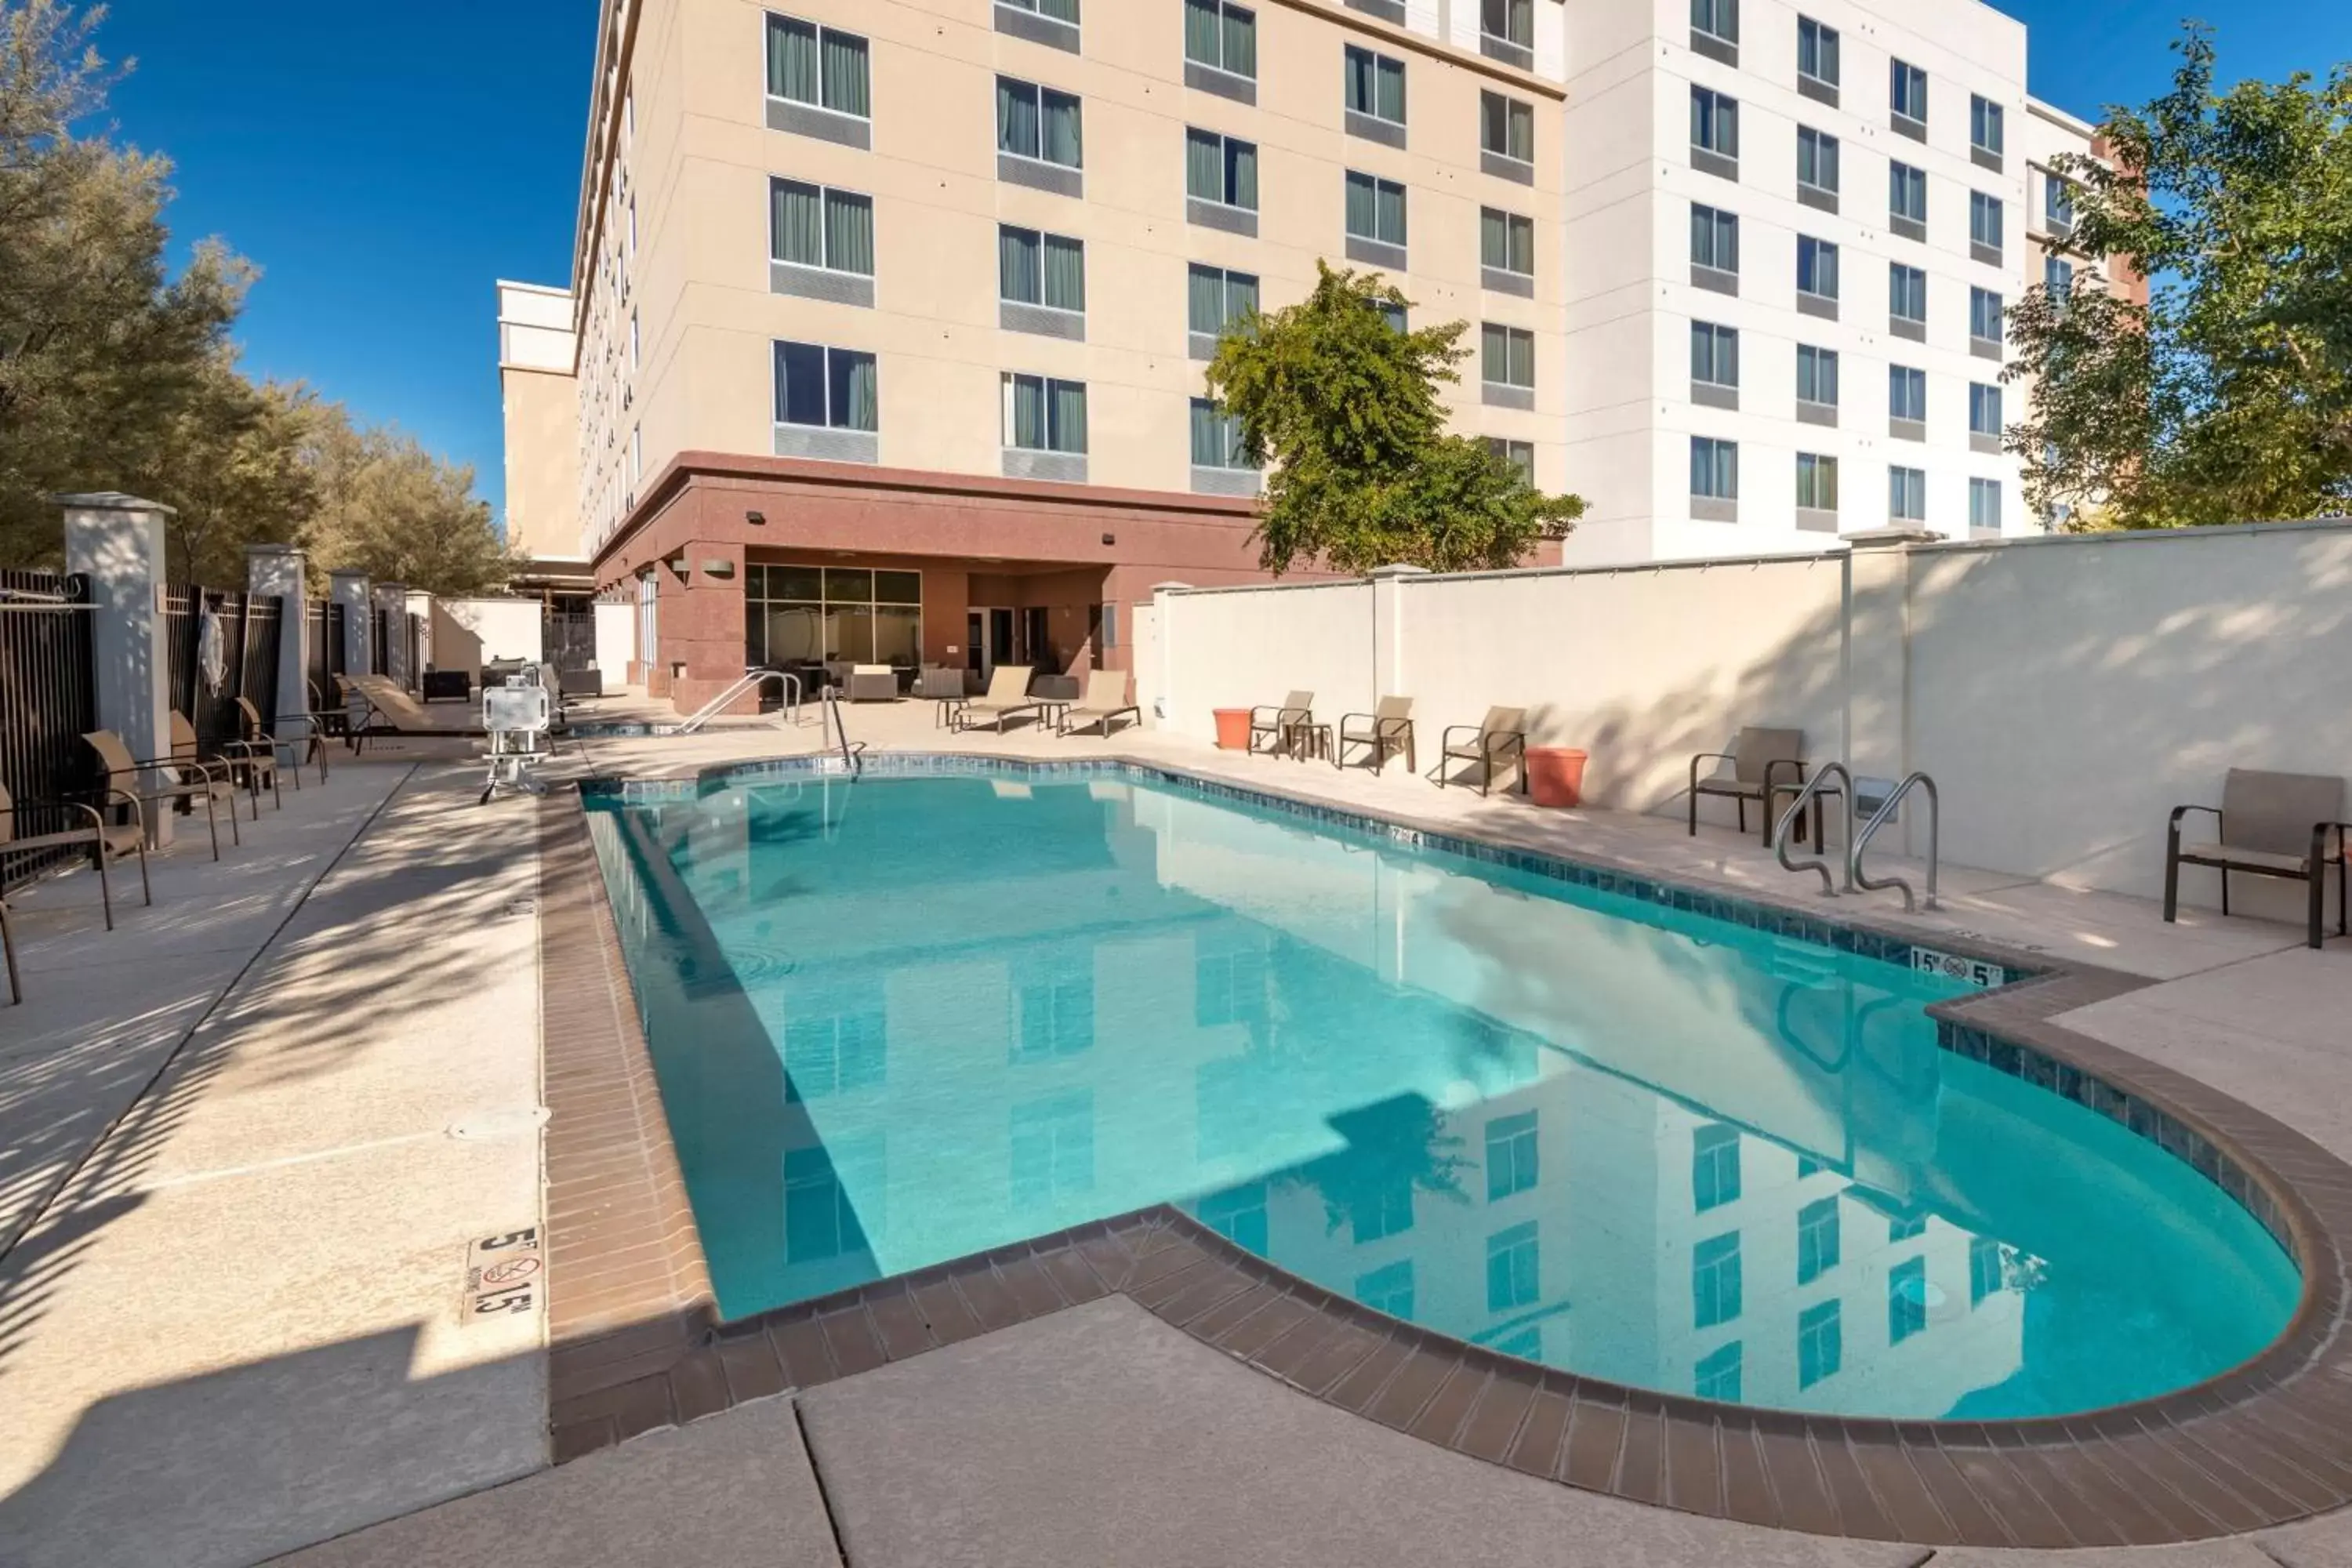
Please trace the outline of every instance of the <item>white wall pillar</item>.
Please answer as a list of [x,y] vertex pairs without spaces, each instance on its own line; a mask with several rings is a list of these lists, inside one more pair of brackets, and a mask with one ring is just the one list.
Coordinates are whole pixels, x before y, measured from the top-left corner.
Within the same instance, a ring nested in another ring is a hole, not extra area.
[[404,585],[397,583],[374,584],[371,589],[372,609],[383,611],[383,646],[374,650],[373,672],[384,674],[404,689],[412,683],[407,665],[406,611],[407,593]]
[[[92,607],[92,658],[98,725],[119,735],[132,758],[163,758],[170,753],[170,670],[167,624],[163,602],[167,578],[167,524],[175,509],[118,492],[60,495],[53,499],[63,508],[67,571],[88,576]],[[152,804],[145,813],[149,842],[164,847],[173,839],[170,810]]]
[[1177,618],[1172,612],[1171,595],[1188,589],[1191,584],[1171,581],[1152,585],[1154,617],[1158,641],[1158,690],[1154,707],[1158,710],[1147,718],[1160,728],[1181,729],[1182,696],[1175,682],[1176,659],[1174,651]]
[[[330,574],[330,602],[342,606],[344,615],[344,672],[348,675],[373,674],[376,669],[373,649],[370,583],[366,573],[356,571],[339,571]],[[327,700],[334,701],[333,693],[327,693]]]
[[1373,607],[1372,684],[1374,699],[1408,692],[1402,603],[1404,588],[1409,579],[1430,575],[1426,569],[1405,564],[1391,564],[1372,571]]
[[274,596],[279,600],[280,609],[276,714],[262,715],[272,734],[283,741],[300,741],[308,735],[309,617],[306,593],[306,554],[298,548],[279,544],[255,544],[247,547],[247,591],[253,596]]

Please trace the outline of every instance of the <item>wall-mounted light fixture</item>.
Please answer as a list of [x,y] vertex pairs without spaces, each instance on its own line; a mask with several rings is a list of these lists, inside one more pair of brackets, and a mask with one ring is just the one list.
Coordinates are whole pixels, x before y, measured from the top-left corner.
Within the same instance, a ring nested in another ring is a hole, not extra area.
[[1117,542],[1115,533],[1106,532],[1101,535],[1101,543],[1106,546],[1114,546]]
[[764,526],[767,521],[762,510],[752,510],[746,512],[746,520],[749,524],[756,526]]

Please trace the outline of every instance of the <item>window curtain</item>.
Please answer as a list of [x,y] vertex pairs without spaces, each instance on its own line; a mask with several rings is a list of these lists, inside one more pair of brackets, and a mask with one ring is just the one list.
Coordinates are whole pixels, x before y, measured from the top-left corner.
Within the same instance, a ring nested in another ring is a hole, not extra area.
[[1532,220],[1515,216],[1508,219],[1508,268],[1517,273],[1531,276],[1535,270],[1535,233]]
[[1256,61],[1255,16],[1253,13],[1228,5],[1223,11],[1223,69],[1253,79],[1256,76]]
[[782,342],[776,347],[777,395],[775,415],[779,423],[807,426],[825,425],[825,353],[822,346]]
[[1349,235],[1368,238],[1377,237],[1377,187],[1371,177],[1352,173],[1346,174],[1345,229]]
[[1407,245],[1404,186],[1381,181],[1378,185],[1378,237],[1387,243],[1401,246]]
[[865,117],[870,114],[867,46],[864,38],[828,30],[824,37],[822,68],[824,106],[840,112]]
[[1345,95],[1346,108],[1360,113],[1372,113],[1376,96],[1375,77],[1375,58],[1369,51],[1349,47],[1344,51]]
[[1515,331],[1507,334],[1507,364],[1509,385],[1531,389],[1536,382],[1533,354],[1534,340],[1531,332]]
[[1082,313],[1086,310],[1084,242],[1057,236],[1047,236],[1044,239],[1042,278],[1043,304],[1053,308]]
[[1508,218],[1506,215],[1494,209],[1482,209],[1481,223],[1482,265],[1489,268],[1508,269],[1509,261]]
[[1185,0],[1185,53],[1188,59],[1213,67],[1222,66],[1221,18],[1217,0]]
[[1190,268],[1188,274],[1188,328],[1191,332],[1216,335],[1222,332],[1225,317],[1225,281],[1215,269],[1195,265]]
[[1482,380],[1490,384],[1509,384],[1509,334],[1507,329],[1490,324],[1482,326]]
[[1698,497],[1713,496],[1713,469],[1711,443],[1704,438],[1693,437],[1690,450],[1690,494]]
[[1080,24],[1080,0],[1036,0],[1036,9],[1045,16],[1076,26]]
[[1224,163],[1229,202],[1235,206],[1254,211],[1258,207],[1257,150],[1255,144],[1228,139],[1224,145]]
[[1056,381],[1050,384],[1052,405],[1053,446],[1055,450],[1082,455],[1087,451],[1087,391],[1085,384]]
[[768,91],[774,96],[812,104],[821,103],[818,34],[814,25],[772,16],[769,26]]
[[779,181],[774,184],[772,253],[776,259],[796,265],[822,268],[824,264],[824,199],[820,188],[793,182]]
[[1197,199],[1223,203],[1224,199],[1222,139],[1213,133],[1194,130],[1187,132],[1187,188],[1189,195]]
[[1229,272],[1226,279],[1223,324],[1230,326],[1238,323],[1259,308],[1259,279],[1254,276]]
[[870,276],[874,273],[873,211],[870,197],[835,192],[827,193],[824,216],[826,264],[834,269]]
[[878,429],[878,375],[876,357],[869,353],[831,349],[828,353],[830,363],[831,423],[834,426],[868,432]]
[[1000,226],[1000,290],[1002,299],[1016,302],[1033,304],[1041,303],[1042,292],[1038,232]]
[[1377,62],[1375,112],[1383,119],[1401,123],[1406,120],[1405,88],[1405,67],[1402,61],[1382,58]]
[[1074,168],[1082,167],[1081,106],[1078,97],[1049,91],[1043,93],[1044,118],[1043,155],[1046,161]]
[[1011,443],[1013,447],[1031,449],[1043,449],[1045,446],[1045,384],[1041,378],[1020,375],[1008,377],[1010,395]]
[[999,77],[997,89],[1000,151],[1034,158],[1039,155],[1039,110],[1035,88]]
[[1214,404],[1207,400],[1195,398],[1191,401],[1191,462],[1197,467],[1220,468],[1224,466],[1221,424]]

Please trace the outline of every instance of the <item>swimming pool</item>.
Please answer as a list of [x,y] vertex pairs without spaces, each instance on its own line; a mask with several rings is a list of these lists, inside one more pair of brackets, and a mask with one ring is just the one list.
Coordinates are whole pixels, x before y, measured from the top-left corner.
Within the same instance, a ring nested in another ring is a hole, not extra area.
[[2078,1412],[2172,1391],[2237,1365],[2284,1329],[2302,1289],[2293,1261],[2243,1208],[2183,1161],[2074,1102],[1940,1048],[1927,1008],[1967,984],[1690,911],[1452,855],[1106,764],[1087,773],[757,780],[668,799],[592,801],[591,822],[720,1310],[734,1319],[1104,1216],[1169,1202],[1288,1270],[1379,1310],[1505,1352],[1639,1387],[1772,1407],[1853,1415],[1990,1419]]

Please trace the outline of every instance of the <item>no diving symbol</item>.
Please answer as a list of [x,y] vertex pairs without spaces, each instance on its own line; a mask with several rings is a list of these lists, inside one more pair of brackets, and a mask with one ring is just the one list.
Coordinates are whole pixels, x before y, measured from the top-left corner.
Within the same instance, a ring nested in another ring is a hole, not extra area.
[[539,1272],[541,1261],[536,1257],[527,1256],[505,1259],[483,1268],[481,1276],[482,1288],[486,1290],[505,1289],[526,1282]]

